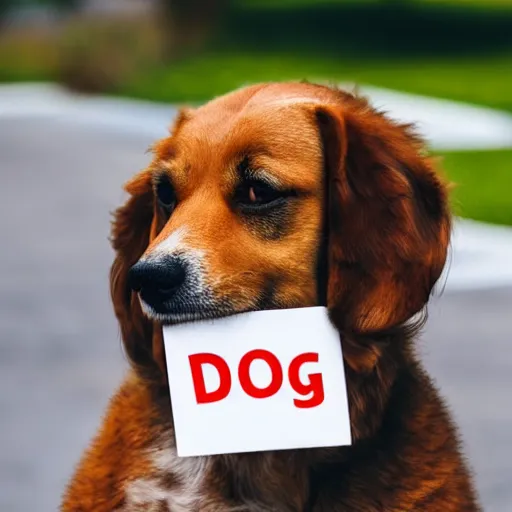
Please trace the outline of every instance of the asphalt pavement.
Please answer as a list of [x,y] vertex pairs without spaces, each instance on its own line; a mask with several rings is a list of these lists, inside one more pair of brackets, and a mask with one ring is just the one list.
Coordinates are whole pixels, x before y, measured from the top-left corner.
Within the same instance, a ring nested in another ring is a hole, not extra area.
[[[113,256],[107,240],[111,210],[123,200],[122,183],[145,165],[149,158],[145,151],[154,138],[150,133],[136,134],[134,130],[116,130],[107,125],[97,127],[44,116],[26,117],[0,118],[0,508],[1,512],[55,512],[62,490],[78,458],[98,426],[103,409],[127,367],[108,295],[108,270]],[[476,472],[478,487],[487,512],[506,512],[512,509],[512,324],[512,286],[446,292],[431,304],[429,321],[419,345],[425,361],[458,420],[469,459]]]

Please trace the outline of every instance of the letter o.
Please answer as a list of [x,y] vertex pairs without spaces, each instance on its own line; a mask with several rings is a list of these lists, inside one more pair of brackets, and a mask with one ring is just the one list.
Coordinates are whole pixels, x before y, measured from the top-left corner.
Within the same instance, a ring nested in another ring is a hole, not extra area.
[[[282,385],[283,381],[283,373],[281,365],[276,356],[267,350],[257,349],[251,351],[244,355],[240,361],[238,371],[239,380],[242,388],[246,394],[254,398],[263,399],[272,396],[278,392]],[[251,363],[256,359],[260,359],[266,362],[270,367],[272,375],[272,379],[269,385],[264,388],[257,388],[252,382],[249,371]]]

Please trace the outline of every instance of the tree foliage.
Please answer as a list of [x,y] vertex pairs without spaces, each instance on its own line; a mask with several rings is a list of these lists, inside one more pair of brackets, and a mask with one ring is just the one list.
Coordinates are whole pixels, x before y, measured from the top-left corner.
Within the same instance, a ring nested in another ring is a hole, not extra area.
[[160,7],[162,27],[164,38],[164,53],[167,58],[178,57],[202,47],[218,27],[230,4],[230,0],[160,0]]

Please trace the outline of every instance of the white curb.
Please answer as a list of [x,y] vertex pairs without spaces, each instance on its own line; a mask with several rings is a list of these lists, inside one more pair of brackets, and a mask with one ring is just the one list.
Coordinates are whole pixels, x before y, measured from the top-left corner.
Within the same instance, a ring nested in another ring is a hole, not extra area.
[[434,149],[451,150],[494,149],[512,148],[512,115],[508,113],[486,108],[445,100],[403,93],[372,87],[362,87],[361,91],[371,99],[373,105],[380,109],[389,112],[390,116],[398,120],[409,123],[414,123],[423,137],[428,141]]
[[70,93],[61,88],[51,84],[16,84],[14,85],[0,85],[0,118],[42,118],[49,117],[55,120],[71,122],[140,135],[142,134],[152,138],[159,138],[166,135],[166,131],[176,113],[176,106],[143,101],[75,94]]
[[512,286],[512,228],[501,226],[496,226],[465,219],[458,219],[454,225],[451,249],[444,275],[440,281],[439,286],[446,282],[446,291],[452,291],[491,288],[492,287]]

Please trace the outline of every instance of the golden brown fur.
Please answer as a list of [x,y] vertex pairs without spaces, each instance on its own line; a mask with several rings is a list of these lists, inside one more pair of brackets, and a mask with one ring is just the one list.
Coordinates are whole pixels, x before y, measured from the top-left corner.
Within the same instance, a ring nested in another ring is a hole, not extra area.
[[[450,220],[445,187],[411,127],[396,123],[375,110],[362,98],[323,86],[291,83],[257,85],[224,96],[179,117],[171,136],[155,144],[153,163],[126,186],[130,199],[116,213],[112,238],[116,255],[111,274],[112,297],[127,353],[133,365],[132,374],[113,398],[104,423],[66,490],[61,510],[92,512],[147,510],[245,511],[472,512],[480,510],[453,424],[440,396],[414,354],[413,339],[421,321],[419,317],[443,268],[450,236]],[[332,322],[339,331],[345,360],[353,443],[350,447],[217,456],[185,462],[175,458],[159,316],[143,314],[139,299],[128,286],[128,271],[138,261],[161,253],[170,241],[196,255],[201,273],[201,312],[194,312],[186,301],[179,304],[181,314],[163,321],[176,321],[267,308],[327,305]],[[246,174],[264,172],[289,194],[272,212],[254,214],[237,203],[237,191]],[[165,173],[178,197],[170,217],[165,215],[155,199],[155,177]]]

